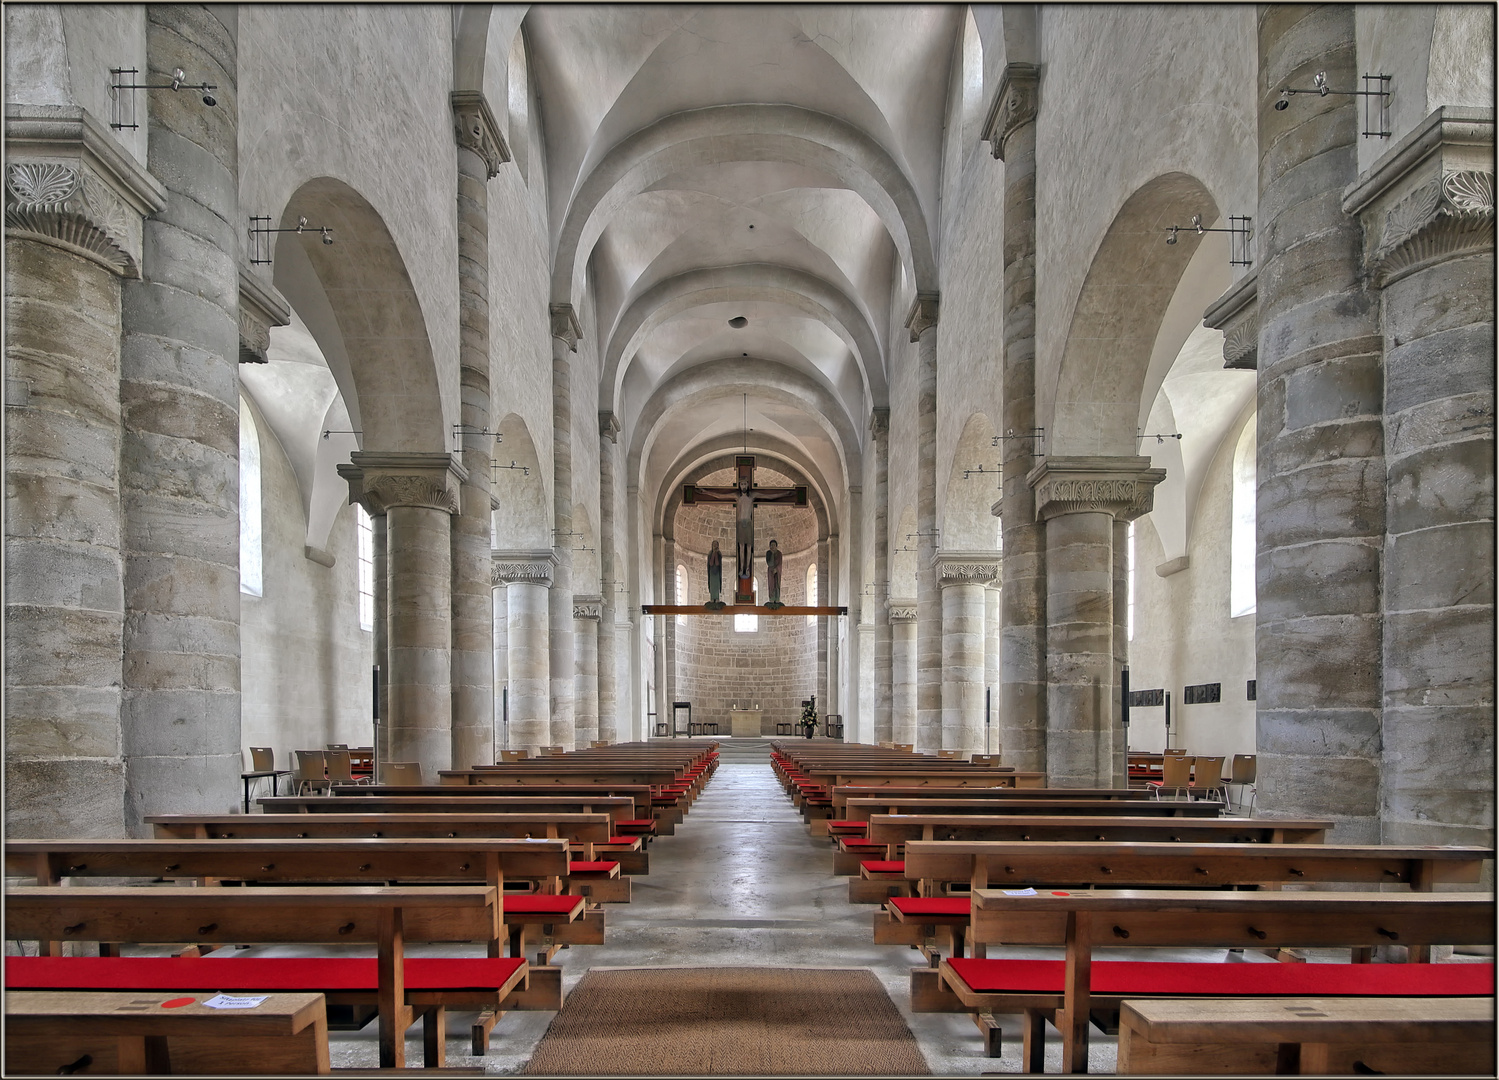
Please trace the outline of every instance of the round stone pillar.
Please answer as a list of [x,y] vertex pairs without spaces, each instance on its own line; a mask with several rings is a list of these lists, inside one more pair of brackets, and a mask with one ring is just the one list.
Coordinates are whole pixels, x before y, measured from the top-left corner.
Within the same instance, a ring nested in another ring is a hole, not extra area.
[[550,596],[550,743],[571,750],[575,748],[574,687],[576,678],[572,604],[572,522],[573,490],[572,467],[571,357],[583,332],[571,304],[555,303],[549,306],[552,337],[553,463],[554,469],[553,512],[555,556],[554,589]]
[[601,613],[598,631],[598,739],[611,743],[619,741],[619,711],[618,674],[623,668],[618,659],[617,599],[620,577],[616,568],[615,515],[616,492],[614,460],[619,430],[618,421],[612,413],[600,413],[600,524],[599,551],[601,582]]
[[217,106],[205,107],[195,93],[139,92],[148,116],[148,167],[167,187],[166,207],[143,223],[143,280],[126,282],[122,292],[122,335],[119,399],[122,413],[121,476],[125,627],[123,638],[121,729],[127,780],[125,824],[132,834],[147,835],[145,816],[157,813],[224,812],[239,807],[243,758],[240,736],[239,388],[239,262],[245,226],[238,200],[237,9],[234,5],[147,4],[145,14],[147,63],[138,81],[161,84],[180,66],[192,79],[216,85]]
[[420,762],[424,778],[435,783],[437,771],[452,768],[452,673],[451,521],[458,508],[458,489],[464,478],[462,467],[447,454],[355,452],[353,463],[364,471],[365,496],[385,509],[388,595],[389,671],[386,681],[389,713],[385,729],[387,762]]
[[493,726],[495,733],[496,761],[500,749],[509,749],[508,736],[509,713],[508,708],[509,657],[507,588],[503,582],[494,581],[492,576],[493,658],[493,684],[495,688],[493,711]]
[[889,607],[892,636],[892,725],[891,742],[915,745],[917,716],[916,660],[917,603],[913,600],[891,600]]
[[550,701],[549,628],[549,591],[553,586],[554,554],[550,551],[494,551],[492,581],[505,586],[505,595],[509,723],[508,732],[509,750],[524,750],[534,757],[543,745],[552,745],[548,710]]
[[583,748],[599,738],[599,693],[601,597],[574,597],[573,610],[576,650],[575,711],[576,746]]
[[1120,664],[1115,654],[1115,578],[1114,537],[1116,518],[1131,520],[1151,510],[1153,488],[1165,475],[1164,469],[1150,469],[1148,458],[1054,457],[1043,460],[1030,474],[1038,516],[1046,522],[1048,699],[1047,704],[1047,781],[1054,787],[1110,787],[1115,785],[1115,745],[1125,737],[1116,719]]
[[376,712],[378,718],[373,744],[377,766],[389,759],[388,727],[389,723],[389,564],[387,552],[387,520],[384,506],[376,499],[365,496],[364,470],[350,462],[337,465],[338,474],[349,483],[349,503],[363,508],[371,519],[373,597],[372,666],[378,673]]
[[892,660],[892,634],[889,613],[889,524],[889,408],[874,408],[870,418],[871,447],[874,457],[874,533],[873,537],[874,579],[870,595],[860,601],[872,607],[874,620],[873,646],[874,674],[872,684],[874,695],[873,729],[865,728],[862,734],[869,742],[892,742],[893,675]]
[[855,696],[860,714],[856,717],[845,717],[846,741],[892,741],[887,738],[870,740],[865,733],[877,729],[876,711],[867,689],[874,684],[878,677],[874,644],[876,629],[871,623],[861,623],[856,626],[857,640],[857,676],[858,687],[866,688],[866,692]]
[[998,714],[1001,699],[1000,690],[1001,652],[1000,646],[1002,591],[997,585],[991,584],[985,587],[985,632],[984,636],[985,662],[985,728],[981,733],[981,738],[985,743],[985,753],[1002,754],[1001,724]]
[[937,548],[936,495],[938,480],[936,473],[937,403],[937,326],[939,302],[936,294],[917,294],[906,321],[911,343],[917,344],[917,652],[916,750],[927,754],[942,748],[942,604],[934,562]]
[[142,216],[164,206],[163,190],[83,108],[7,106],[6,335],[6,413],[5,616],[6,816],[12,834],[29,836],[124,836],[125,770],[121,754],[120,693],[124,625],[119,488],[121,277],[139,277]]
[[1402,844],[1492,844],[1494,813],[1494,500],[1494,123],[1492,110],[1446,107],[1437,109],[1384,155],[1344,198],[1343,209],[1358,214],[1364,228],[1366,265],[1382,293],[1386,486],[1382,589],[1383,627],[1380,842]]
[[938,555],[938,571],[943,607],[942,634],[943,658],[942,709],[942,749],[971,754],[982,747],[985,663],[986,586],[997,571],[997,554],[982,552],[943,552]]

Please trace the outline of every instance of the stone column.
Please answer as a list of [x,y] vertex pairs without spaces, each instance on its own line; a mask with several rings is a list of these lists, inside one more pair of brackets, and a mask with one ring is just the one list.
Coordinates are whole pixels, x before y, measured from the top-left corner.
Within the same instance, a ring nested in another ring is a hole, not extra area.
[[363,471],[365,497],[385,510],[388,581],[389,672],[386,680],[389,712],[385,730],[387,761],[419,761],[425,778],[435,782],[437,770],[452,768],[452,673],[451,520],[459,505],[459,488],[466,478],[454,454],[413,452],[385,453],[360,451],[351,455],[354,465]]
[[555,303],[549,306],[552,338],[553,442],[554,485],[554,540],[556,559],[553,591],[550,596],[550,646],[551,744],[573,749],[575,744],[573,688],[575,677],[572,607],[572,511],[573,499],[572,462],[571,359],[583,332],[571,304]]
[[[645,739],[654,737],[654,724],[667,724],[666,730],[671,731],[671,715],[670,698],[666,688],[669,677],[666,642],[666,631],[671,619],[656,615],[640,617],[650,620],[654,663],[654,694],[655,716],[644,715]],[[664,538],[659,534],[654,534],[652,552],[655,575],[655,603],[664,604],[669,602],[666,598],[674,594],[670,581],[674,574],[674,567],[670,566],[664,554]],[[648,693],[645,702],[647,713],[651,702]]]
[[[874,640],[876,629],[873,623],[861,623],[856,626],[858,641],[858,668],[856,673],[857,685],[864,688],[871,687],[877,678]],[[846,731],[850,736],[849,741],[855,741],[852,735],[855,730],[859,733],[859,741],[870,741],[864,733],[874,730],[875,722],[874,718],[875,704],[870,695],[866,693],[858,697],[859,716],[845,717]],[[891,741],[875,739],[874,742]]]
[[939,298],[934,294],[918,294],[904,323],[910,331],[910,341],[918,345],[917,459],[917,710],[916,751],[930,753],[942,747],[942,683],[941,602],[934,561],[937,548],[936,501],[937,356],[936,344]]
[[1128,531],[1131,523],[1117,516],[1113,525],[1112,548],[1113,669],[1114,679],[1109,701],[1109,726],[1114,735],[1112,768],[1113,786],[1123,788],[1128,786],[1128,732],[1123,723],[1122,669],[1129,664],[1128,607]]
[[[658,704],[658,712],[662,712],[668,724],[668,731],[675,734],[676,718],[673,703],[678,699],[680,682],[677,651],[677,619],[671,616],[659,617],[657,632],[664,657],[664,680],[661,685],[662,700]],[[674,536],[665,536],[662,541],[663,589],[667,604],[682,604],[685,598],[678,596],[675,568],[678,560]]]
[[141,82],[169,82],[178,66],[216,87],[217,106],[205,107],[197,95],[141,91],[149,120],[148,165],[153,175],[165,179],[166,207],[143,223],[143,280],[123,284],[120,395],[122,429],[120,484],[123,515],[124,609],[121,722],[126,778],[126,829],[144,836],[146,814],[227,811],[239,805],[241,764],[240,721],[239,465],[238,461],[239,253],[244,219],[238,204],[236,7],[152,4],[145,7],[147,59]]
[[985,588],[998,572],[998,555],[991,552],[940,552],[937,557],[938,577],[941,590],[943,614],[942,748],[970,754],[981,748],[983,733],[983,699],[985,664]]
[[[829,688],[829,621],[820,615],[815,622],[814,629],[816,641],[817,659],[816,694],[818,698],[819,712],[823,714],[836,711],[834,697]],[[825,594],[828,589],[830,559],[828,538],[816,541],[814,559],[817,567],[819,591]],[[819,605],[828,602],[819,597]]]
[[1003,581],[1001,620],[1001,682],[998,705],[1000,736],[1007,762],[1022,770],[1043,770],[1047,761],[1047,639],[1045,525],[1036,516],[1033,493],[1027,479],[1043,449],[1036,432],[1035,377],[1035,270],[1036,126],[1039,68],[1026,63],[1009,63],[1005,69],[985,131],[995,157],[1004,161],[1004,311],[1002,328],[1003,436],[1001,521]]
[[985,729],[981,731],[981,737],[987,744],[986,753],[1002,754],[1001,726],[998,712],[1000,704],[1000,680],[1001,662],[1000,639],[1002,590],[996,583],[985,587],[985,619],[984,642],[985,664],[984,684],[986,692],[985,699],[985,718],[988,722]]
[[120,278],[140,278],[143,217],[165,206],[161,185],[117,145],[98,120],[79,107],[8,106],[6,120],[6,412],[5,615],[6,815],[11,834],[39,837],[125,836],[125,768],[121,752],[121,657],[124,631],[120,496]]
[[1386,487],[1383,577],[1383,656],[1380,842],[1403,844],[1491,844],[1493,840],[1494,644],[1494,113],[1489,109],[1439,108],[1386,153],[1346,195],[1342,208],[1362,218],[1367,269],[1382,292]]
[[863,685],[872,687],[874,696],[873,727],[864,729],[867,738],[874,743],[892,741],[892,640],[889,610],[889,523],[889,408],[874,408],[870,418],[871,450],[874,458],[875,490],[873,551],[875,568],[872,592],[865,601],[873,607],[873,680]]
[[549,720],[550,689],[549,642],[549,590],[553,588],[555,554],[551,551],[496,551],[492,552],[492,582],[505,587],[506,635],[506,661],[509,695],[509,749],[524,749],[534,756],[542,745],[550,745],[551,731]]
[[1266,5],[1259,8],[1259,201],[1256,228],[1259,335],[1257,393],[1257,705],[1258,807],[1267,814],[1335,819],[1341,843],[1373,843],[1379,840],[1382,645],[1380,582],[1385,526],[1384,393],[1377,297],[1366,286],[1360,224],[1341,209],[1343,191],[1356,181],[1362,98],[1298,95],[1284,111],[1273,108],[1283,86],[1310,86],[1315,72],[1326,71],[1329,86],[1346,89],[1359,83],[1353,6]]
[[892,599],[888,607],[892,630],[892,742],[914,745],[916,738],[917,712],[916,659],[917,603],[913,600]]
[[602,609],[601,596],[578,596],[573,599],[573,613],[576,648],[575,709],[576,746],[586,748],[590,742],[599,738],[600,719],[599,712],[600,628]]
[[382,763],[389,759],[389,572],[386,511],[382,503],[365,495],[363,469],[350,463],[337,465],[338,474],[349,483],[349,504],[362,507],[371,518],[373,598],[372,664],[379,672],[377,712],[379,718],[374,744],[376,761]]
[[490,553],[492,531],[490,402],[488,182],[510,158],[504,138],[481,91],[455,91],[450,95],[457,146],[457,219],[459,318],[460,442],[462,463],[468,474],[460,489],[460,509],[452,523],[452,758],[457,767],[494,762],[493,624]]
[[1043,460],[1028,477],[1034,490],[1038,517],[1046,522],[1048,636],[1047,773],[1049,787],[1108,787],[1114,784],[1115,741],[1120,738],[1111,702],[1117,697],[1118,673],[1114,647],[1114,528],[1116,518],[1131,520],[1152,510],[1154,486],[1166,475],[1164,469],[1150,469],[1148,458],[1052,457]]
[[[494,651],[493,684],[495,688],[493,722],[496,735],[495,750],[509,749],[508,734],[508,712],[509,648],[507,588],[505,583],[493,579],[493,561],[491,561],[493,628],[492,634]],[[496,760],[500,757],[497,751]]]
[[620,577],[616,572],[614,456],[620,427],[613,413],[601,412],[599,416],[600,444],[600,531],[599,550],[601,581],[601,615],[598,630],[599,673],[598,678],[598,738],[611,743],[619,741],[618,664],[616,641],[617,583]]

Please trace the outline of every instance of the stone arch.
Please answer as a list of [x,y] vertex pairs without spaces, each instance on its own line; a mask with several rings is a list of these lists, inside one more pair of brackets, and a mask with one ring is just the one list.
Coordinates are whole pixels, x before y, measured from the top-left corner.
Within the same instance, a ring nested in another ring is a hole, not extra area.
[[791,105],[735,104],[688,111],[671,115],[633,134],[609,150],[576,188],[558,236],[551,284],[553,302],[569,302],[583,294],[588,255],[610,219],[634,196],[683,169],[736,161],[784,161],[824,172],[864,198],[886,226],[907,274],[919,291],[937,291],[938,281],[933,246],[915,189],[898,163],[876,142],[852,125],[828,115]]
[[1212,196],[1199,180],[1180,171],[1157,176],[1130,195],[1116,215],[1095,254],[1075,304],[1053,392],[1045,443],[1047,454],[1131,456],[1137,452],[1136,432],[1146,377],[1162,322],[1202,238],[1190,230],[1180,233],[1174,245],[1165,244],[1168,226],[1185,224],[1195,212],[1208,224],[1220,214]]
[[767,264],[742,265],[695,270],[667,279],[650,288],[622,312],[609,339],[600,380],[600,408],[618,408],[620,389],[631,357],[653,330],[678,314],[702,305],[730,301],[761,301],[783,304],[824,324],[844,341],[859,363],[866,393],[875,406],[883,406],[889,400],[884,365],[876,336],[858,306],[836,287],[816,276],[794,268]]
[[495,448],[492,495],[496,505],[492,527],[493,547],[505,550],[548,549],[553,546],[550,530],[551,500],[532,437],[524,420],[516,413],[508,413],[495,429],[500,435],[500,445]]
[[917,595],[917,576],[916,541],[914,537],[916,530],[915,509],[908,504],[903,508],[890,544],[890,598],[914,601]]
[[403,257],[381,215],[358,191],[338,179],[323,176],[304,183],[289,199],[279,221],[282,228],[295,227],[299,217],[332,230],[334,244],[323,244],[316,233],[281,233],[276,239],[275,284],[303,317],[328,362],[360,435],[360,448],[379,451],[446,452],[449,448],[434,356],[424,316]]
[[[992,506],[999,497],[999,467],[1002,451],[993,445],[995,432],[986,415],[979,410],[970,416],[954,449],[940,522],[940,545],[944,550],[997,551],[999,542],[999,520],[992,512]],[[983,474],[974,470],[983,466]]]

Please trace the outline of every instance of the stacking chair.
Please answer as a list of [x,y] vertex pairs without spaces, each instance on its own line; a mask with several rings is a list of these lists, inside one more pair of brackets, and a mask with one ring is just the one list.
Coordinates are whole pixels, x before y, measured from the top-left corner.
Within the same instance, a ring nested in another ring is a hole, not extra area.
[[1194,757],[1166,755],[1163,759],[1162,779],[1147,781],[1148,786],[1152,789],[1155,798],[1159,800],[1163,790],[1169,788],[1176,792],[1183,792],[1190,800],[1191,774]]
[[419,762],[384,762],[382,766],[382,783],[386,785],[405,786],[418,786],[422,784],[421,766]]
[[294,757],[294,768],[292,774],[292,782],[295,793],[300,795],[310,791],[326,793],[329,787],[329,783],[326,777],[326,760],[324,751],[298,750],[292,752]]
[[970,759],[971,763],[978,765],[982,765],[997,766],[1002,765],[1001,755],[997,754],[973,754]]
[[345,784],[370,782],[368,777],[361,776],[357,778],[352,775],[350,752],[346,749],[329,749],[325,754],[327,777],[330,784],[340,783]]
[[1237,754],[1232,757],[1230,774],[1222,779],[1222,786],[1226,806],[1229,801],[1229,788],[1237,785],[1240,789],[1238,805],[1242,810],[1244,789],[1248,789],[1250,796],[1250,805],[1249,816],[1252,816],[1256,797],[1257,755]]
[[1195,766],[1194,777],[1191,782],[1189,796],[1194,791],[1199,798],[1220,798],[1222,789],[1222,771],[1225,758],[1221,756],[1199,756],[1194,759]]
[[523,749],[518,750],[504,750],[500,751],[500,758],[501,762],[511,762],[525,760],[529,753]]
[[[275,770],[273,749],[269,747],[250,747],[251,761],[251,767],[254,772],[274,773],[276,776],[289,775],[290,770]],[[274,779],[271,786],[274,794],[276,787]],[[266,777],[256,778],[262,780],[269,779]]]
[[937,757],[941,760],[962,760],[963,756],[962,752],[957,750],[937,750]]

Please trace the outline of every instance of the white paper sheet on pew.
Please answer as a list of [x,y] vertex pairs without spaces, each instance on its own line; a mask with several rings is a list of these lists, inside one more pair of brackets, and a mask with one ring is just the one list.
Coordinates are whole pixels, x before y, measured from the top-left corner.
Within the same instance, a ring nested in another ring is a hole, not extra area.
[[248,1009],[257,1007],[267,999],[268,995],[256,996],[229,996],[221,993],[202,1003],[207,1007],[218,1009]]
[[1018,896],[1033,896],[1037,895],[1035,888],[1027,888],[1020,890],[1003,890],[1005,895]]

